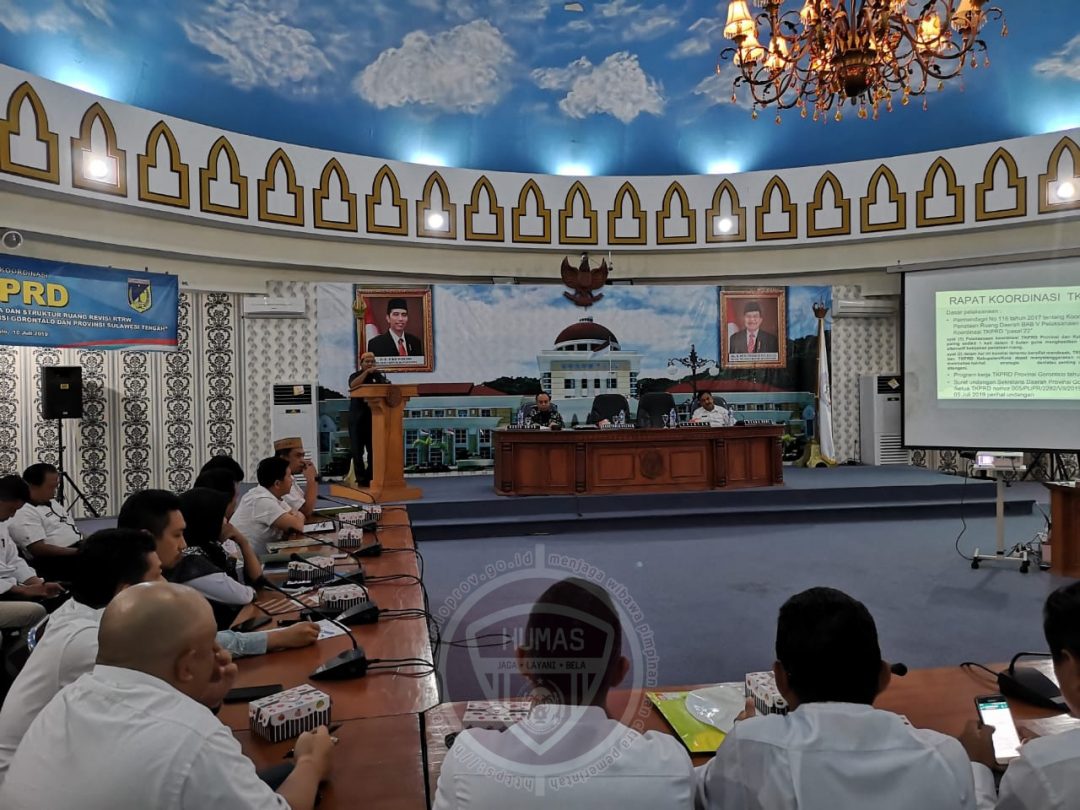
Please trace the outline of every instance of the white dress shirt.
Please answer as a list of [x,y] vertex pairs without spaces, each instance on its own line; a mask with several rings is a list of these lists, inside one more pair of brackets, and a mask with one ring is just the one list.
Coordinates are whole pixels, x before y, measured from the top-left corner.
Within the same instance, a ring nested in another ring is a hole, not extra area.
[[233,810],[288,810],[287,803],[258,778],[254,767],[231,732],[211,711],[155,677],[133,670],[99,665],[58,694],[34,721],[17,751],[0,792],[0,807],[10,810],[203,810],[226,808]]
[[[570,714],[567,720],[554,726],[549,733],[530,734],[532,746],[513,728],[501,732],[474,728],[459,735],[445,758],[437,785],[432,810],[460,810],[478,808],[528,810],[553,807],[610,810],[679,808],[686,810],[693,807],[694,775],[690,758],[679,741],[667,734],[650,731],[643,735],[611,719],[598,707],[555,707]],[[613,753],[615,757],[604,767],[604,757]],[[547,750],[535,750],[546,743],[553,746]],[[574,767],[559,765],[573,761]]]
[[0,594],[6,593],[16,586],[24,583],[28,580],[36,577],[36,572],[19,554],[17,546],[8,533],[7,522],[0,523]]
[[90,608],[71,598],[50,615],[43,637],[16,678],[0,710],[0,782],[3,781],[17,746],[36,716],[60,690],[93,668],[98,648],[97,633],[103,609]]
[[283,534],[280,530],[272,528],[272,523],[291,510],[288,506],[263,486],[255,486],[243,495],[230,521],[235,528],[248,539],[256,553],[263,554],[267,551],[267,543],[281,539]]
[[31,544],[44,540],[47,544],[62,547],[69,547],[80,541],[82,537],[73,520],[61,504],[54,500],[47,504],[25,503],[8,522],[10,536],[23,551],[32,555],[32,551],[27,551]]
[[1071,810],[1077,806],[1080,793],[1080,729],[1027,741],[1021,748],[1021,755],[1009,765],[1001,781],[999,791],[995,794],[993,777],[989,769],[980,764],[974,764],[975,782],[978,789],[980,810]]
[[845,703],[806,703],[787,715],[756,716],[737,723],[709,763],[698,768],[698,807],[728,810],[932,810],[973,810],[977,805],[970,761],[958,740],[931,730],[911,728],[900,716],[868,706]]
[[300,511],[305,502],[305,492],[296,481],[294,476],[294,480],[291,491],[284,495],[281,499],[289,509]]
[[728,410],[718,405],[714,405],[713,410],[707,410],[703,407],[698,407],[693,413],[690,420],[700,422],[713,426],[729,426],[735,423]]

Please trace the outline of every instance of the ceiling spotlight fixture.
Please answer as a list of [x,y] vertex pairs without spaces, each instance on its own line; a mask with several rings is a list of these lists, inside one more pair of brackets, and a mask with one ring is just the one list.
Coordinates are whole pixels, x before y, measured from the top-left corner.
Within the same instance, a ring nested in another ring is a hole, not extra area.
[[90,157],[85,164],[85,171],[88,177],[97,180],[105,178],[108,173],[108,167],[105,161],[99,157]]
[[752,0],[762,10],[751,16],[746,0],[730,0],[724,36],[735,44],[723,50],[720,59],[730,59],[738,70],[733,83],[733,102],[741,85],[750,89],[755,119],[759,109],[776,106],[776,123],[780,123],[780,109],[798,108],[804,118],[811,109],[815,121],[835,107],[835,120],[841,120],[844,101],[858,108],[858,118],[878,117],[881,106],[891,113],[895,96],[906,106],[911,96],[925,96],[930,83],[943,90],[945,81],[960,76],[966,64],[977,69],[981,52],[984,66],[989,67],[986,42],[978,36],[989,19],[1002,20],[1002,37],[1008,34],[1002,10],[984,0],[932,0],[916,3],[905,0],[805,0],[801,10],[782,9],[785,0]]
[[1056,188],[1056,196],[1061,200],[1071,200],[1075,198],[1077,193],[1076,186],[1072,181],[1065,180],[1059,183]]
[[725,234],[730,233],[733,227],[733,223],[730,217],[714,217],[714,233]]
[[427,214],[426,220],[428,228],[435,230],[444,228],[447,219],[443,213],[434,211]]

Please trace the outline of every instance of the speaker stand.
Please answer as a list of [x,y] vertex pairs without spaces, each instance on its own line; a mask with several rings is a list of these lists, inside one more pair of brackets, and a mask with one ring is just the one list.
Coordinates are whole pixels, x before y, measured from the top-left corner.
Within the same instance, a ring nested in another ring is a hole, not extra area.
[[81,499],[85,508],[93,518],[99,518],[100,514],[94,508],[85,494],[81,491],[76,483],[65,470],[64,463],[63,419],[59,418],[58,423],[58,445],[57,470],[59,477],[59,482],[56,499],[62,505],[66,508],[64,491],[65,483],[69,484],[76,496],[71,505],[72,509]]

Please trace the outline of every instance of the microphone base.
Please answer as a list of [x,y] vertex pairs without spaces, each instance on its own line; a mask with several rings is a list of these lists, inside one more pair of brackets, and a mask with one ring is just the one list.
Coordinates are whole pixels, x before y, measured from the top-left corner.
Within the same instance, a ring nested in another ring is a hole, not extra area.
[[347,650],[324,663],[314,670],[308,677],[312,680],[343,680],[359,678],[365,676],[368,666],[368,661],[362,648]]

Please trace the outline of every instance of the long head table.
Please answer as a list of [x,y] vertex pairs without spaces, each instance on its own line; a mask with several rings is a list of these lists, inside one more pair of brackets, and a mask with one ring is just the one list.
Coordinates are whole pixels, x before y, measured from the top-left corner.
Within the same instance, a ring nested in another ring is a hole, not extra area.
[[525,495],[681,491],[780,485],[783,480],[781,445],[782,427],[774,424],[732,427],[633,428],[586,430],[499,429],[494,432],[495,488],[498,494]]

